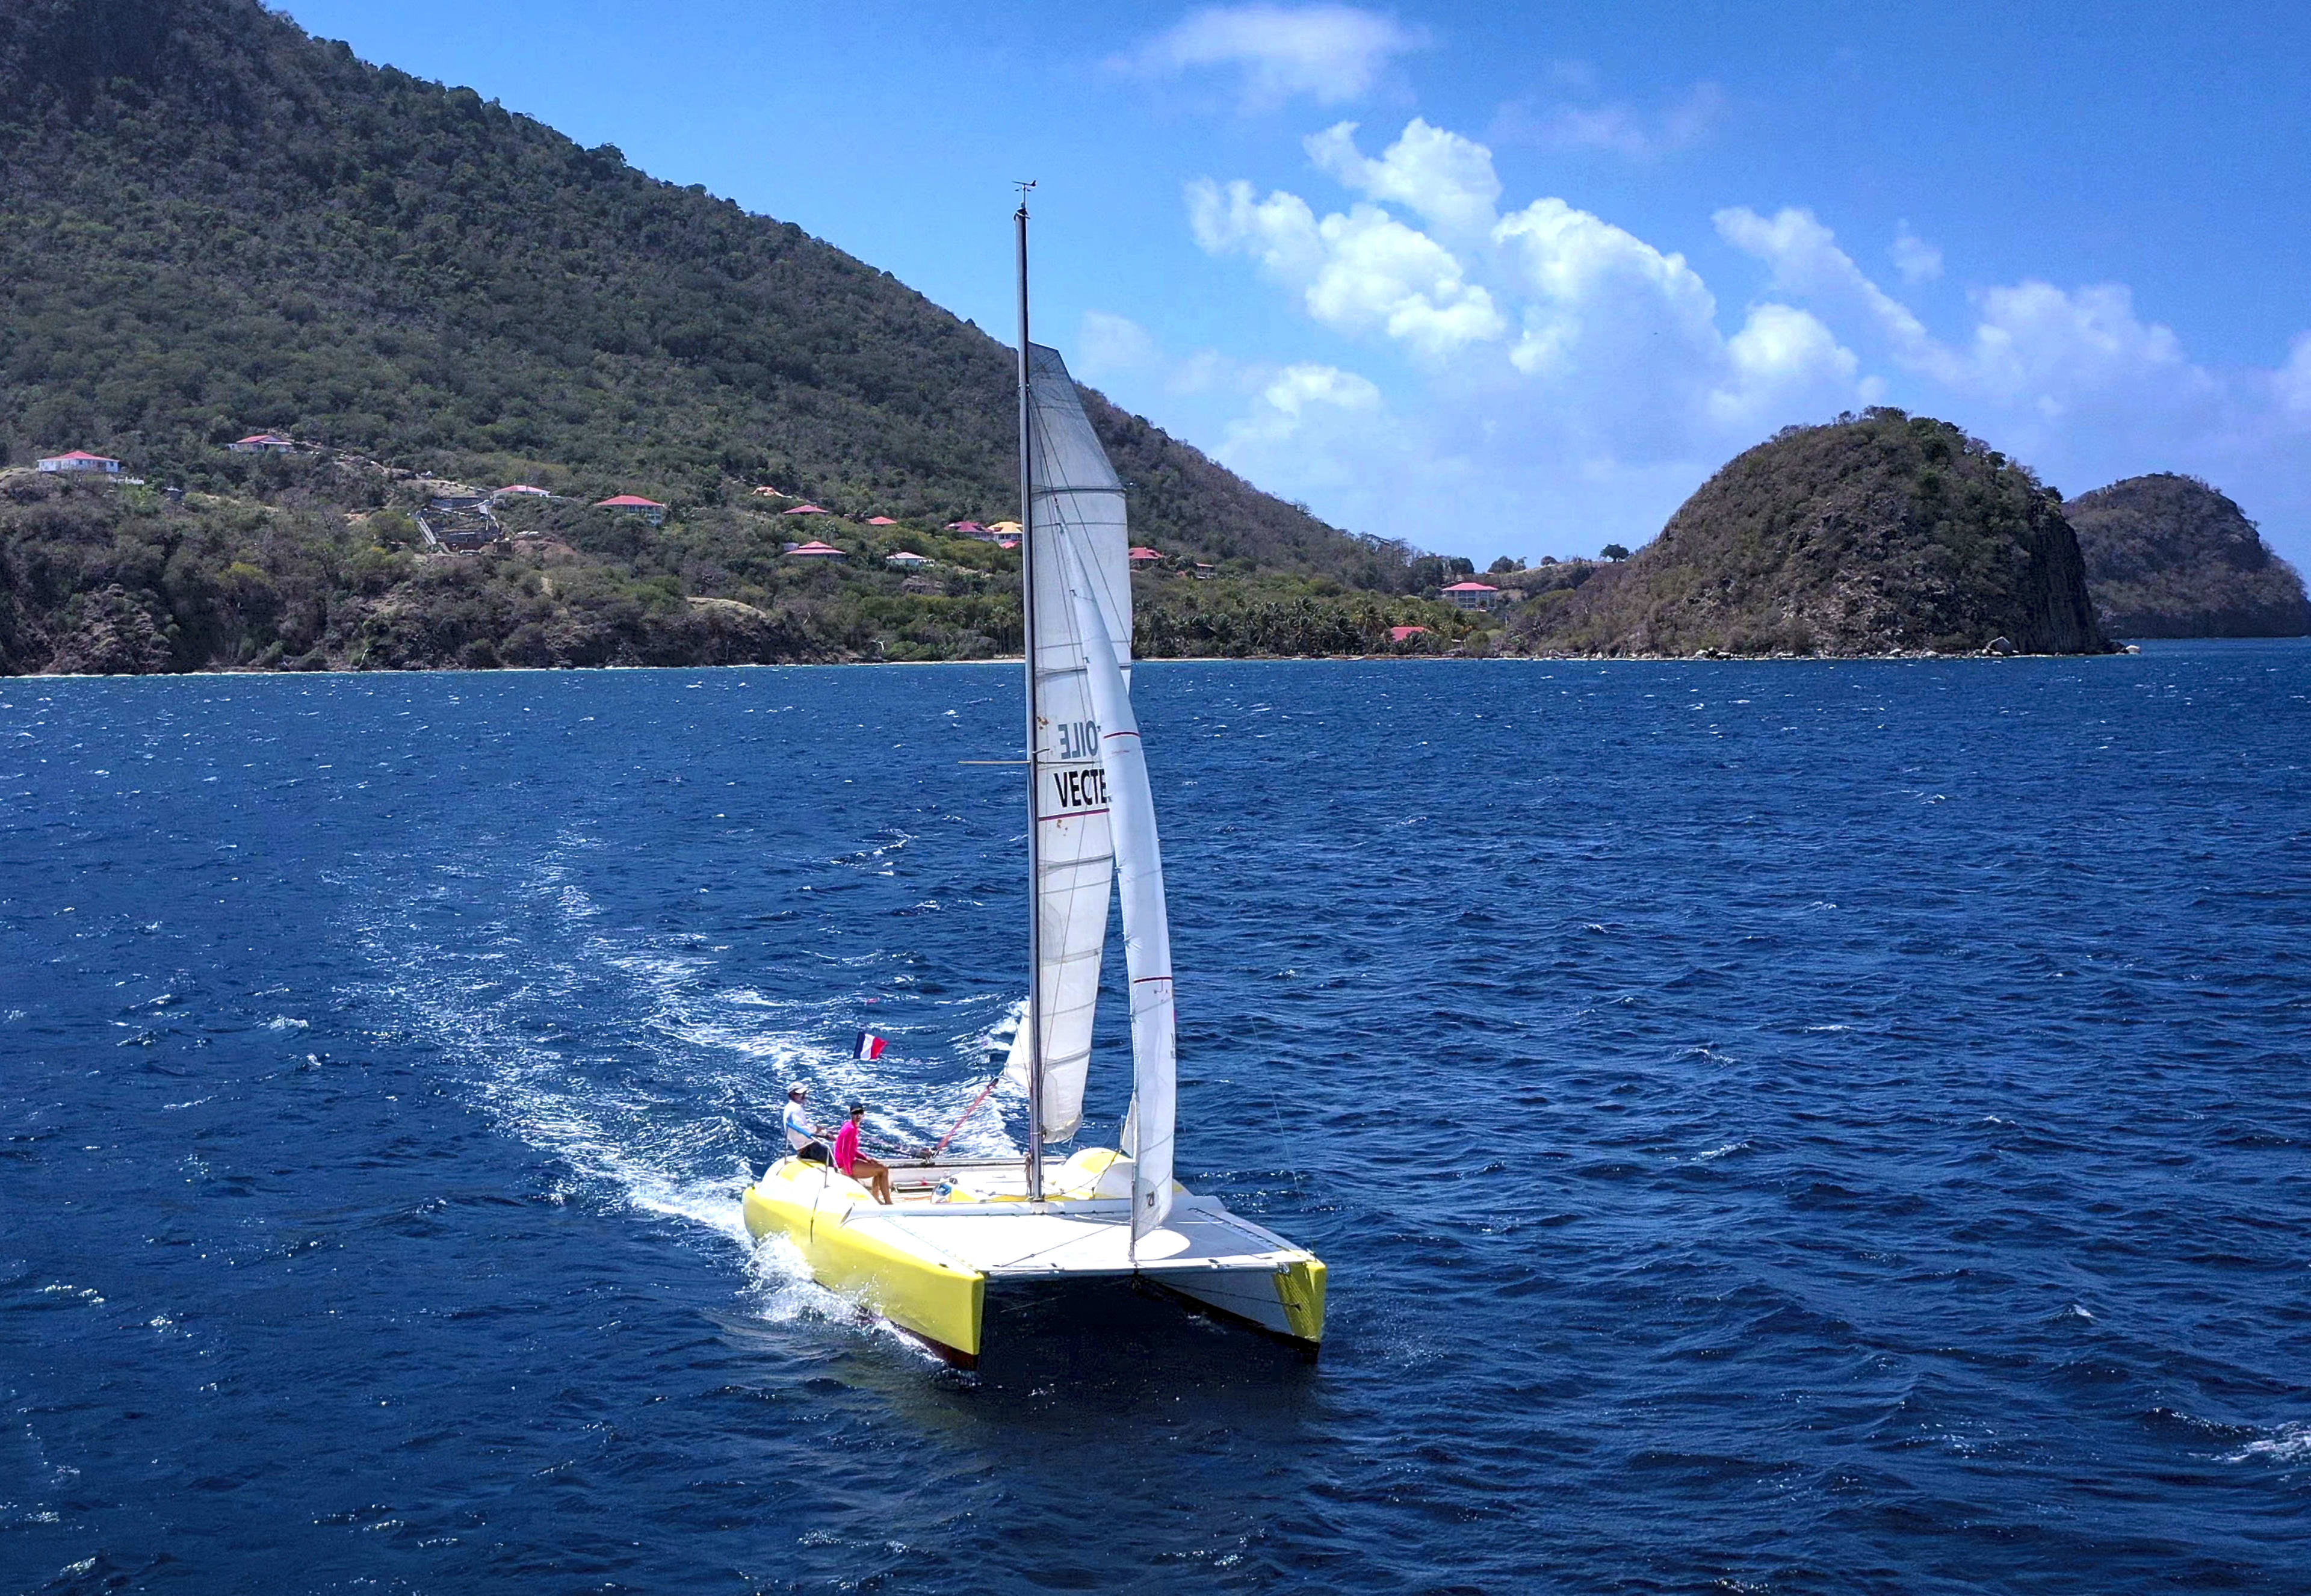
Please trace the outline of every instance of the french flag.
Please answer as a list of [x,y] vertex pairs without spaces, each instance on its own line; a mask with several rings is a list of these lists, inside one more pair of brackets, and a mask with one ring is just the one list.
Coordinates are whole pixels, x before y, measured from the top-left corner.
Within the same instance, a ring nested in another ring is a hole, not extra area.
[[854,1059],[862,1061],[869,1061],[878,1059],[887,1047],[887,1038],[862,1030],[857,1033],[854,1047]]

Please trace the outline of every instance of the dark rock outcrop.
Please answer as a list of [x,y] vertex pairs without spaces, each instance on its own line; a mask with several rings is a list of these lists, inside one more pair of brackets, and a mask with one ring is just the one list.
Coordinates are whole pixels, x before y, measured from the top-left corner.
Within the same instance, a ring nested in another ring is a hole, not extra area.
[[1945,422],[1876,408],[1827,425],[1792,428],[1733,459],[1686,501],[1655,542],[1626,562],[1598,568],[1577,588],[1541,593],[1519,623],[1520,641],[1534,650],[1689,657],[1705,649],[1729,655],[1979,652],[2001,637],[2021,653],[2100,653],[2111,650],[2089,602],[2083,560],[2057,495],[2026,469]]
[[2064,506],[2086,561],[2089,588],[2102,624],[2114,636],[2142,638],[2296,636],[2311,633],[2311,605],[2299,575],[2263,545],[2257,528],[2228,497],[2196,477],[2161,473],[2130,478],[2081,495]]

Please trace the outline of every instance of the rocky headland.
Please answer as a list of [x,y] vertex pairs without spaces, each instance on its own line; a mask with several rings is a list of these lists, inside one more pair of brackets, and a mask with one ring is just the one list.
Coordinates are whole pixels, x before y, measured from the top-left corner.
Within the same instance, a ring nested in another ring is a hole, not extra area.
[[2081,495],[2064,506],[2086,562],[2089,586],[2101,625],[2114,637],[2154,638],[2298,636],[2311,633],[2311,607],[2299,573],[2263,545],[2257,528],[2228,496],[2196,477],[2163,473],[2130,478]]
[[1556,585],[1553,567],[1535,575],[1533,596],[1512,628],[1518,647],[1537,652],[1655,656],[1868,656],[1906,653],[2103,653],[2112,649],[2089,599],[2084,563],[2058,495],[2027,469],[1948,423],[1881,407],[1824,425],[1791,428],[1730,461],[1683,504],[1655,541],[1627,560],[1590,569],[1577,585]]

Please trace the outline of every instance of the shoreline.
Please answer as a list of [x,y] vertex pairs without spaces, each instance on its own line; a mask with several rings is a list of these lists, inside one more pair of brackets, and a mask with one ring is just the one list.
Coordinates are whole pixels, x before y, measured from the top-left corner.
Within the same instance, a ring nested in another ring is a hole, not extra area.
[[[2141,656],[2140,645],[2128,644],[2104,654],[1897,653],[1729,656],[1646,655],[1323,655],[1155,656],[1134,659],[1132,665],[1345,664],[1426,665],[1687,665],[1690,666],[1989,663],[2036,660],[2118,659]],[[31,673],[0,678],[5,682],[370,677],[570,676],[620,672],[1021,667],[1022,656],[999,656],[971,660],[862,660],[659,666],[516,667],[299,670],[233,668],[142,673]],[[2162,643],[2244,642],[2291,642],[2302,638],[2150,639]]]

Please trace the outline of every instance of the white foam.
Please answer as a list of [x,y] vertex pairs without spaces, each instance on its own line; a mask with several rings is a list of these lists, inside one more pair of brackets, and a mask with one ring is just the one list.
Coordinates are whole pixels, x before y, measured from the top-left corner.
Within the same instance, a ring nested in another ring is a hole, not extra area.
[[[793,1078],[807,1079],[825,1103],[858,1095],[873,1102],[872,1135],[902,1145],[927,1145],[945,1132],[993,1073],[988,1056],[1024,1006],[989,998],[907,1005],[906,1017],[963,1007],[978,1021],[937,1047],[915,1039],[911,1058],[859,1064],[848,1048],[868,993],[845,966],[876,964],[876,957],[829,961],[824,990],[788,997],[754,983],[726,983],[719,950],[616,924],[573,877],[573,857],[597,845],[589,837],[562,837],[529,859],[479,854],[442,873],[467,878],[502,872],[483,900],[499,917],[444,941],[417,912],[425,895],[360,876],[355,935],[371,966],[358,998],[442,1054],[464,1095],[514,1135],[568,1167],[582,1183],[647,1214],[681,1220],[746,1246],[737,1199],[751,1166],[774,1149],[763,1142]],[[955,1138],[955,1151],[995,1157],[1013,1151],[999,1113],[982,1108]],[[463,886],[437,895],[467,898]]]
[[2311,1461],[2311,1423],[2293,1422],[2280,1426],[2271,1435],[2250,1442],[2223,1457],[2222,1461],[2231,1462],[2263,1461],[2291,1464]]

